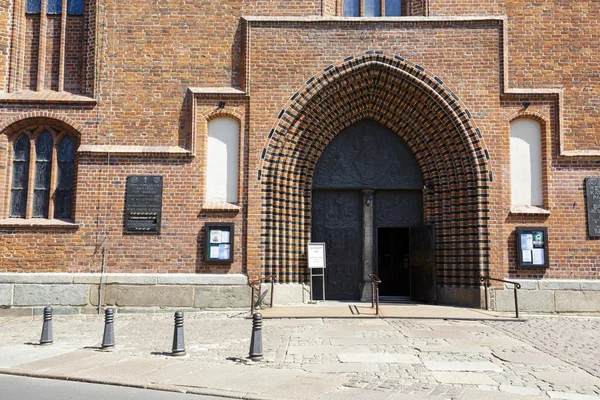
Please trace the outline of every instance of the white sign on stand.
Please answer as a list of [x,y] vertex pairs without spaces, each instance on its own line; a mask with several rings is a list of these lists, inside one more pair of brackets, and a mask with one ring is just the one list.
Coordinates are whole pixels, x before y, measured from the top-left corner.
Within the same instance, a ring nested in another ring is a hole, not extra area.
[[[310,276],[311,300],[313,300],[313,277],[321,277],[323,286],[322,285],[323,300],[325,300],[325,276],[326,260],[325,243],[317,243],[313,242],[308,244],[308,265],[311,272]],[[320,274],[318,271],[320,268]]]

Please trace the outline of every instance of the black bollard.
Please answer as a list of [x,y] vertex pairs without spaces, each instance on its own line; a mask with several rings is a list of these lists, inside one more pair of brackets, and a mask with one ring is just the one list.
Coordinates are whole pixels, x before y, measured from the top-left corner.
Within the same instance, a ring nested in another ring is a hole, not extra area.
[[253,318],[252,334],[251,338],[249,358],[254,361],[258,361],[262,360],[263,356],[262,335],[262,315],[259,313],[254,313]]
[[183,316],[183,312],[177,311],[174,318],[175,320],[174,334],[173,341],[173,345],[171,355],[174,356],[182,356],[186,354],[184,341],[183,320],[184,320]]
[[43,313],[43,327],[40,341],[39,345],[49,345],[53,344],[52,318],[53,307],[49,306],[45,306]]
[[114,334],[114,310],[111,308],[107,308],[105,311],[105,324],[102,344],[101,349],[109,349],[115,346]]

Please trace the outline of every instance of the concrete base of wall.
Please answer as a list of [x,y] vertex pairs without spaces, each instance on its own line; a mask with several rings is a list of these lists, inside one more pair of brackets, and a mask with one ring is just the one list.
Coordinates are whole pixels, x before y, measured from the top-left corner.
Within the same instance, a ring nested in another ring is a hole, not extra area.
[[437,303],[441,305],[452,305],[475,308],[484,308],[485,304],[484,289],[482,288],[457,287],[445,286],[437,286]]
[[[518,292],[518,300],[519,310],[523,312],[562,313],[600,313],[600,280],[595,281],[585,280],[511,280],[521,284],[521,288]],[[513,285],[506,284],[503,290],[494,289],[490,291],[490,297],[492,301],[492,308],[498,311],[514,311],[515,307]]]
[[[102,280],[102,306],[115,307],[120,312],[152,312],[171,311],[175,309],[189,310],[218,309],[245,309],[250,307],[250,289],[246,275],[186,274],[105,274]],[[55,314],[97,313],[100,295],[100,274],[49,273],[45,274],[0,273],[0,316],[16,316],[41,314],[44,306],[52,304]]]
[[[116,307],[119,312],[169,312],[176,310],[249,309],[251,292],[246,275],[238,274],[227,275],[207,274],[107,274],[103,276],[102,306]],[[20,316],[41,315],[45,305],[52,305],[56,314],[98,313],[100,274],[43,273],[37,274],[13,273],[0,273],[0,316]],[[520,312],[565,313],[600,313],[600,281],[570,280],[515,280],[523,286],[518,292]],[[438,304],[485,308],[485,300],[483,288],[437,287]],[[309,303],[311,299],[309,284],[275,284],[274,289],[274,305]],[[514,292],[508,283],[503,290],[490,289],[490,310],[514,312]],[[271,294],[271,285],[265,282],[262,286],[261,303],[270,306]]]

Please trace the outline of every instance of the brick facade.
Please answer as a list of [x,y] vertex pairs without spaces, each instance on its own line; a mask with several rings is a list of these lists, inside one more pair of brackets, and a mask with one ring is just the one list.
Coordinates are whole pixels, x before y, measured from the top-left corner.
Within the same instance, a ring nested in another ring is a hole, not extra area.
[[[276,274],[281,283],[307,282],[306,244],[310,240],[312,171],[326,146],[341,130],[364,118],[374,119],[396,132],[414,153],[424,177],[424,223],[435,225],[438,285],[454,287],[479,287],[478,277],[484,273],[499,278],[566,279],[598,280],[600,241],[588,238],[584,178],[600,176],[600,136],[598,23],[600,12],[597,1],[563,2],[404,0],[402,18],[342,18],[342,0],[270,1],[122,1],[86,0],[84,16],[24,15],[24,0],[0,1],[0,272],[99,272],[103,262],[110,273],[202,273],[263,275]],[[9,219],[12,141],[18,131],[46,125],[69,132],[78,142],[73,221]],[[510,121],[519,118],[533,118],[542,124],[544,212],[511,211]],[[205,203],[207,121],[220,116],[240,121],[239,200],[235,206]],[[162,234],[154,236],[124,234],[125,181],[128,175],[163,175],[164,179]],[[515,226],[547,226],[550,238],[550,269],[516,269]],[[205,222],[234,222],[236,239],[233,265],[205,264],[203,246]]]

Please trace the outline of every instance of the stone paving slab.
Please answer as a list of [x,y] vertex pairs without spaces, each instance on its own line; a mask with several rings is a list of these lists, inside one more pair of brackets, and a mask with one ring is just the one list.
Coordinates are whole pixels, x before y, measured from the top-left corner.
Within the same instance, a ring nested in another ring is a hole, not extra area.
[[553,391],[549,391],[548,394],[552,399],[576,400],[599,400],[600,396],[586,395],[579,394],[575,393],[559,392]]
[[546,354],[538,352],[510,352],[494,351],[492,354],[497,358],[504,361],[512,363],[534,364],[555,365],[564,365],[564,362],[556,358]]
[[302,368],[307,372],[328,373],[366,373],[379,372],[380,370],[378,366],[374,363],[348,362],[343,363],[314,364],[304,364]]
[[421,360],[417,356],[408,354],[389,354],[366,352],[358,352],[354,353],[343,353],[338,356],[339,361],[343,363],[357,363],[361,362],[378,363],[395,363],[406,364],[421,363]]
[[155,370],[148,371],[137,375],[135,377],[140,383],[153,384],[165,382],[186,374],[193,374],[197,373],[203,369],[208,368],[205,363],[198,363],[190,361],[181,361],[177,360],[172,363]]
[[[222,378],[217,378],[211,382],[210,387],[223,390],[230,390],[239,392],[256,393],[262,393],[269,392],[279,386],[285,384],[290,384],[296,380],[299,376],[305,376],[305,372],[297,370],[281,369],[281,370],[269,368],[246,368],[243,374],[237,375],[234,379],[230,377]],[[204,374],[211,374],[211,370],[204,370]],[[317,374],[313,379],[319,379]]]
[[480,346],[461,346],[439,345],[416,345],[415,348],[421,352],[447,353],[459,353],[463,354],[476,353],[491,353],[491,350],[488,348]]
[[95,368],[101,365],[108,369],[111,364],[126,360],[130,357],[125,355],[88,351],[92,354],[96,354],[96,356],[77,359],[70,362],[56,364],[51,370],[53,374],[61,376],[73,376],[81,374],[87,370]]
[[438,382],[446,384],[474,385],[498,385],[498,383],[484,373],[474,372],[451,372],[437,371],[432,374]]
[[155,358],[146,358],[138,357],[136,358],[129,358],[110,364],[110,367],[102,365],[76,373],[76,376],[83,378],[96,379],[100,379],[106,381],[113,381],[130,382],[134,383],[138,381],[137,375],[148,372],[155,371],[161,368],[177,362],[175,359]]
[[321,394],[325,393],[332,392],[342,385],[347,379],[343,376],[328,376],[325,380],[320,374],[315,376],[307,375],[301,375],[290,381],[284,382],[260,394],[277,399],[281,399],[285,397],[289,398],[310,400],[318,398]]
[[2,357],[0,357],[0,368],[14,367],[19,365],[41,360],[70,352],[72,350],[54,346],[39,346],[19,344],[11,347],[4,347],[2,350]]
[[503,372],[503,369],[497,365],[490,362],[471,362],[449,361],[423,361],[426,368],[432,371],[460,371],[471,372],[486,371]]
[[16,367],[22,370],[42,372],[52,369],[53,370],[62,365],[71,365],[78,362],[95,357],[99,357],[98,352],[77,350],[65,353],[56,356],[45,358],[24,364],[19,365]]
[[555,370],[548,371],[539,371],[541,372],[534,371],[532,373],[536,378],[547,382],[553,385],[575,385],[577,386],[600,385],[600,379],[591,375],[588,373],[583,371],[575,372],[571,372]]
[[369,353],[369,349],[366,345],[346,346],[337,346],[323,345],[321,346],[289,346],[287,352],[289,354],[315,355],[330,354],[337,354],[353,352],[360,353]]
[[474,337],[468,332],[465,332],[448,330],[407,330],[401,332],[409,338],[428,338],[451,339],[457,339],[470,340]]
[[358,338],[350,337],[346,337],[344,338],[338,338],[330,339],[331,345],[338,346],[345,346],[368,345],[406,345],[409,343],[405,337],[362,337]]
[[541,390],[540,389],[536,387],[536,388],[517,386],[507,385],[500,385],[499,389],[504,392],[522,395],[526,395],[537,396],[541,394]]
[[484,390],[472,389],[466,391],[460,398],[460,400],[534,400],[547,399],[547,397],[541,396],[521,396],[519,395],[491,390]]
[[390,393],[363,389],[355,389],[347,388],[342,390],[328,393],[322,395],[317,399],[328,400],[386,400],[390,398]]

